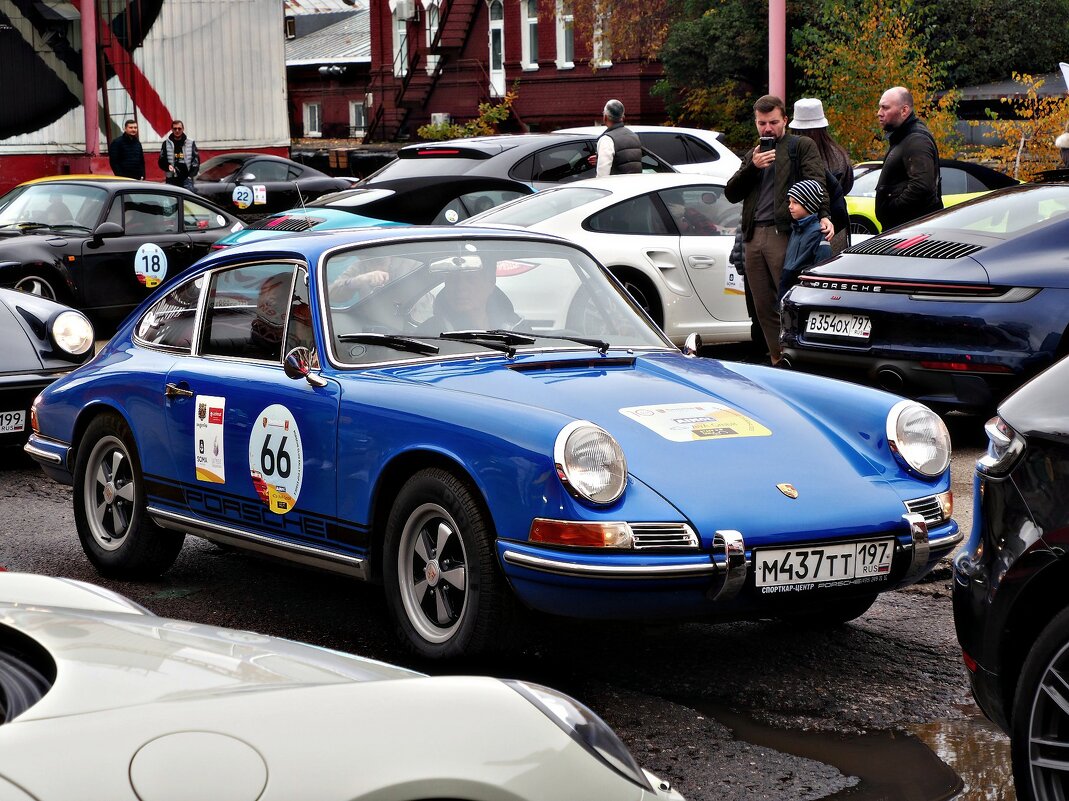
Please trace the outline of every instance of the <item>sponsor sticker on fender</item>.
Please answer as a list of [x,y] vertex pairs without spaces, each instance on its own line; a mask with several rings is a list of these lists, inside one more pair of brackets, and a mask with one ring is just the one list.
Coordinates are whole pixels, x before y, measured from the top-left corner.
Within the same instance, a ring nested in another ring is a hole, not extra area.
[[621,408],[620,413],[648,428],[664,438],[676,442],[716,439],[771,436],[771,431],[756,421],[735,410],[718,403],[682,403]]
[[194,447],[197,480],[214,483],[225,483],[224,437],[225,397],[198,395],[195,400]]
[[250,475],[258,496],[276,514],[285,515],[294,508],[300,493],[303,474],[303,449],[300,434],[293,414],[288,408],[280,404],[273,404],[264,409],[256,419],[250,436],[249,453]]

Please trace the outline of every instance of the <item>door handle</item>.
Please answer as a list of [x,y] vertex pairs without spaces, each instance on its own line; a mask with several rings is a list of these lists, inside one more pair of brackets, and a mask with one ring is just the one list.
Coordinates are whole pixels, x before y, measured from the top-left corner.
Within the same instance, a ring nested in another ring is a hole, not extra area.
[[177,252],[184,252],[190,249],[190,244],[183,242],[179,242],[174,244],[174,250]]
[[717,262],[715,257],[707,256],[696,256],[689,256],[688,261],[691,266],[697,269],[702,269],[715,266]]
[[192,397],[194,393],[190,390],[172,383],[167,383],[165,390],[165,397],[170,398]]

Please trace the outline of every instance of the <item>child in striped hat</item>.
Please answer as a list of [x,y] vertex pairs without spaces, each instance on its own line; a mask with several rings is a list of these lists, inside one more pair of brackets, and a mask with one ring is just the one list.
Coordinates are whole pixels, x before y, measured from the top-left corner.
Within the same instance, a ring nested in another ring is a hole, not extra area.
[[795,283],[803,270],[831,257],[831,245],[823,238],[817,213],[824,195],[824,189],[817,180],[807,179],[795,183],[788,190],[788,209],[793,219],[791,232],[787,247],[778,293],[780,300]]

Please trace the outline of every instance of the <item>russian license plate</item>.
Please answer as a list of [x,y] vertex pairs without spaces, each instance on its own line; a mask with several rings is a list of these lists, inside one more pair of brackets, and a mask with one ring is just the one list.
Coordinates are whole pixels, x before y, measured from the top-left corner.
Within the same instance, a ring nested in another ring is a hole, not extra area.
[[0,433],[12,433],[25,431],[25,413],[22,409],[17,411],[6,411],[0,412]]
[[808,316],[806,323],[806,333],[827,336],[862,339],[869,339],[871,331],[871,321],[866,315],[823,312],[811,312]]
[[833,582],[850,582],[863,579],[873,580],[889,575],[894,551],[894,539],[794,548],[759,550],[754,555],[755,581],[756,587],[784,586]]

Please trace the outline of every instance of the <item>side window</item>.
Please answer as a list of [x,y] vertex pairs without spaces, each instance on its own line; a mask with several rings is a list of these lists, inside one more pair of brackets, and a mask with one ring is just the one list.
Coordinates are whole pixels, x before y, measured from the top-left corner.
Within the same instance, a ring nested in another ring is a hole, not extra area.
[[656,158],[650,152],[644,152],[642,159],[642,173],[668,173],[677,171],[669,164]]
[[311,362],[311,367],[319,367],[318,358],[314,339],[311,316],[309,281],[307,272],[302,268],[298,268],[291,297],[283,356],[295,347],[307,347],[312,355]]
[[282,163],[263,161],[254,161],[247,165],[242,174],[252,173],[257,181],[284,181],[288,180],[288,165]]
[[535,156],[532,154],[524,158],[515,165],[509,173],[509,177],[519,181],[531,181],[534,167]]
[[450,224],[455,223],[499,205],[522,196],[523,193],[512,190],[487,190],[467,194],[457,197],[441,209],[431,224]]
[[123,225],[126,235],[148,235],[171,234],[178,232],[178,197],[170,195],[143,193],[130,193],[123,196]]
[[660,235],[671,235],[675,233],[669,227],[660,210],[654,203],[650,195],[642,195],[603,210],[587,219],[583,226],[589,230],[604,233]]
[[563,145],[545,149],[536,154],[532,180],[541,182],[560,183],[593,177],[595,173],[595,167],[588,162],[587,157],[596,152],[592,142],[579,142],[581,143]]
[[669,163],[673,165],[685,164],[689,161],[683,138],[677,134],[667,133],[641,133],[639,137],[644,147]]
[[214,273],[209,283],[200,343],[200,354],[281,363],[287,314],[293,296],[294,268],[292,264],[264,263],[243,266]]
[[712,185],[699,185],[662,190],[659,194],[681,235],[692,236],[723,235],[733,235],[739,223],[740,211],[737,205],[729,203],[723,196],[723,188]]
[[200,204],[184,198],[183,203],[183,226],[185,231],[197,231],[221,229],[227,227],[228,223],[224,216]]
[[688,163],[709,163],[720,159],[720,153],[703,141],[696,137],[692,136],[680,136],[688,153]]
[[137,325],[135,336],[146,343],[180,351],[189,354],[192,345],[197,307],[204,281],[203,276],[187,282],[168,292],[145,313]]
[[943,194],[961,194],[970,191],[967,187],[967,173],[960,169],[947,167],[942,167],[940,170],[941,190]]
[[966,183],[966,187],[964,191],[968,193],[988,191],[991,187],[987,186],[981,179],[970,173],[965,173]]

